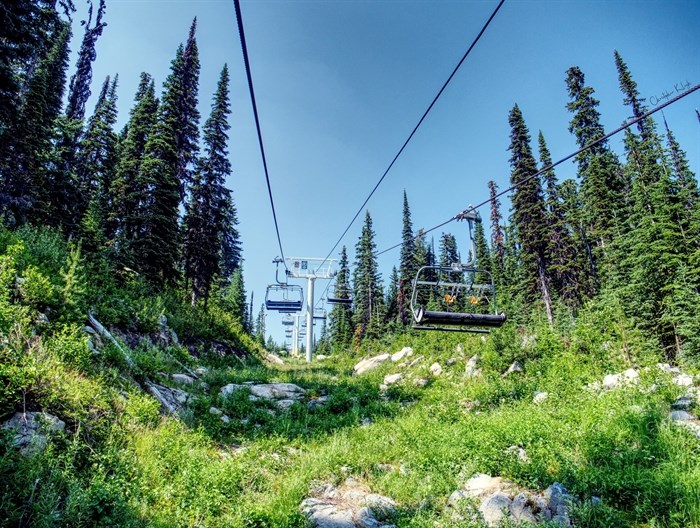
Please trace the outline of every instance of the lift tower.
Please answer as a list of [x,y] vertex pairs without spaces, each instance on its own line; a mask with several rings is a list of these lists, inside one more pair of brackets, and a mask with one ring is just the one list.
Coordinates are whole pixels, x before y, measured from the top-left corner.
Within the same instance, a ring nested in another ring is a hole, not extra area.
[[337,259],[308,258],[290,257],[286,259],[287,276],[294,278],[307,278],[306,319],[306,358],[307,362],[312,362],[314,329],[314,281],[317,279],[332,279],[336,273],[334,269]]

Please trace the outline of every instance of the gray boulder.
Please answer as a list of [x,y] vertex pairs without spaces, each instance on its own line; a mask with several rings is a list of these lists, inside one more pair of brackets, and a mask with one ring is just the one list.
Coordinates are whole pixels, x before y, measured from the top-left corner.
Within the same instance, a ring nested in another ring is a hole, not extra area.
[[375,369],[387,361],[391,361],[391,356],[387,353],[370,358],[364,359],[355,365],[353,369],[353,375],[360,375],[371,370]]
[[64,432],[66,423],[51,414],[40,412],[34,412],[20,413],[18,412],[9,420],[2,425],[2,429],[14,431],[15,435],[12,441],[13,445],[18,448],[21,454],[26,455],[33,455],[44,449],[48,441],[48,437],[52,434]]

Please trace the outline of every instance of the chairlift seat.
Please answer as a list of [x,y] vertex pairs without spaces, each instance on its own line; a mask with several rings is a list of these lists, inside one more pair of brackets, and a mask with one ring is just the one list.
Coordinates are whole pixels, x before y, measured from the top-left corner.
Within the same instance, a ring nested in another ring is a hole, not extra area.
[[297,301],[283,300],[281,301],[271,300],[267,299],[265,303],[266,309],[275,311],[286,312],[297,312],[302,310],[303,305],[303,301]]
[[467,327],[473,326],[478,327],[486,327],[497,328],[502,326],[506,320],[506,313],[496,314],[465,313],[459,312],[450,312],[428,311],[421,305],[414,314],[417,325],[447,325]]
[[344,298],[330,297],[330,295],[327,299],[327,303],[332,304],[347,305],[351,305],[353,301],[349,298]]

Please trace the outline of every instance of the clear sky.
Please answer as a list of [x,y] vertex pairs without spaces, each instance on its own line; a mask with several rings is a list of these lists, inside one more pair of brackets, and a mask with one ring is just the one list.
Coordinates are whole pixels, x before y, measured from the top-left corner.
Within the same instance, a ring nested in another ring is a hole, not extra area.
[[[274,197],[285,256],[325,257],[371,190],[493,10],[498,1],[241,0],[243,18]],[[700,84],[700,3],[696,0],[540,0],[507,0],[369,204],[379,252],[401,241],[402,191],[407,191],[414,228],[431,228],[465,208],[488,198],[487,180],[494,179],[502,190],[509,186],[507,113],[517,102],[530,129],[535,153],[538,130],[542,129],[555,162],[577,148],[570,133],[564,70],[578,65],[595,91],[606,132],[618,127],[631,113],[622,103],[612,52],[618,49],[649,105],[681,83]],[[264,298],[265,286],[274,280],[273,260],[278,250],[248,92],[232,0],[107,0],[104,35],[98,40],[90,112],[104,76],[119,73],[119,128],[127,121],[141,71],[154,75],[159,93],[178,45],[186,40],[193,17],[199,19],[197,36],[201,65],[199,100],[203,124],[209,114],[212,95],[224,62],[229,64],[231,79],[230,156],[234,173],[229,180],[238,211],[247,291],[255,291],[255,314]],[[687,155],[696,176],[700,171],[700,124],[694,110],[700,107],[700,91],[665,109],[666,119]],[[363,212],[344,239],[352,262],[364,216]],[[382,255],[379,262],[385,283],[400,254],[398,250]],[[267,329],[281,343],[284,331],[277,315],[268,316]],[[460,248],[467,246],[465,226],[454,223],[442,228],[455,234]],[[77,51],[83,33],[77,23],[86,9],[83,0],[74,0],[79,9],[72,48]],[[575,165],[569,161],[556,170],[561,180],[575,175]],[[622,134],[611,139],[611,146],[622,154]],[[318,281],[317,298],[326,281]]]

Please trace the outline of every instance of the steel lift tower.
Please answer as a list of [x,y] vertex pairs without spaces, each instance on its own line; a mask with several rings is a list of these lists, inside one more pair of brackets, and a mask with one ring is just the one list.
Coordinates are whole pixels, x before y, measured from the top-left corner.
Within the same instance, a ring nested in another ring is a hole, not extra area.
[[314,281],[317,279],[332,279],[336,273],[334,269],[337,259],[305,258],[291,257],[286,259],[287,276],[294,278],[303,278],[307,279],[306,320],[306,359],[308,363],[312,361],[314,337]]

